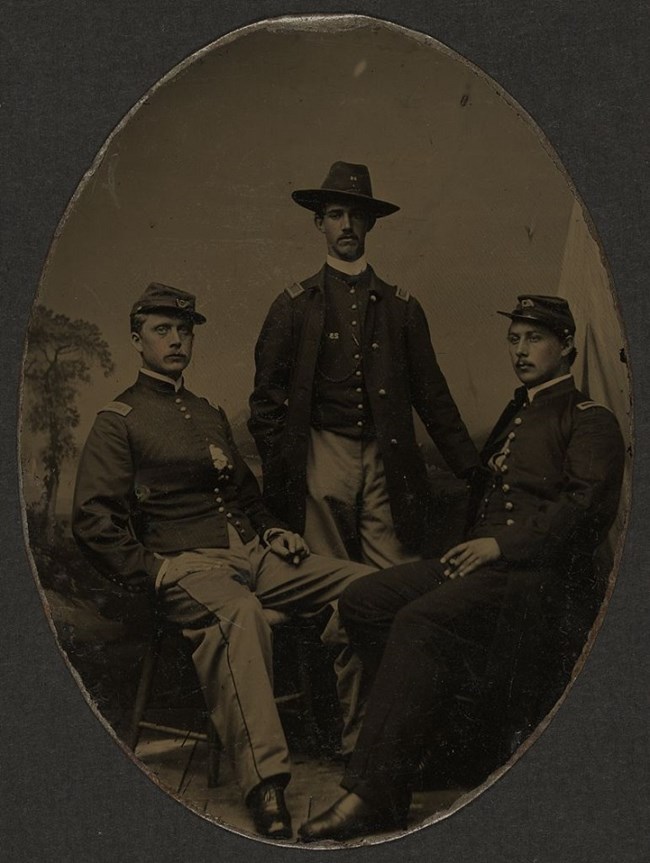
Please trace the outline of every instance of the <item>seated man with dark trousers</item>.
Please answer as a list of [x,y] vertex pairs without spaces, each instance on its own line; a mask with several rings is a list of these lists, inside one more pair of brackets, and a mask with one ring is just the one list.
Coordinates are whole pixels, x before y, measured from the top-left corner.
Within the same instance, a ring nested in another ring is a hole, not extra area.
[[237,450],[224,411],[185,389],[182,374],[191,360],[195,325],[206,321],[195,309],[195,296],[167,285],[151,284],[131,311],[131,339],[143,362],[137,382],[99,411],[84,449],[78,471],[73,516],[73,533],[83,552],[101,573],[132,590],[149,590],[168,619],[177,624],[193,645],[193,660],[209,710],[260,834],[273,838],[289,838],[293,829],[282,791],[290,779],[289,753],[273,696],[271,631],[262,610],[269,608],[292,614],[310,614],[325,608],[353,579],[373,571],[367,566],[309,554],[305,541],[267,512],[257,482]]
[[[373,683],[360,736],[341,784],[347,793],[329,809],[300,828],[303,841],[343,840],[383,830],[405,827],[413,784],[425,754],[442,770],[446,754],[438,749],[433,733],[456,693],[485,674],[504,613],[526,608],[519,621],[524,636],[544,629],[544,604],[553,595],[561,610],[571,595],[588,604],[593,588],[593,555],[605,539],[617,513],[624,463],[623,440],[614,414],[577,390],[569,370],[574,357],[575,324],[567,302],[559,297],[520,295],[515,311],[503,314],[511,319],[508,339],[513,370],[523,384],[498,421],[482,453],[484,477],[477,489],[472,525],[466,540],[447,551],[441,559],[402,565],[362,579],[346,589],[339,601],[340,614],[351,643]],[[562,651],[560,636],[545,632],[547,651]]]

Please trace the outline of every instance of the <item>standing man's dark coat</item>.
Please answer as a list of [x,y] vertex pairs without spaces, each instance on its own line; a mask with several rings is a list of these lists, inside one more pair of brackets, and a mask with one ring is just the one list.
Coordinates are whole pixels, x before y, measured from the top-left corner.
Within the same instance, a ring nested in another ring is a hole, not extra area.
[[[430,435],[452,470],[459,476],[473,468],[477,461],[476,451],[458,411],[435,356],[425,315],[418,301],[406,291],[382,281],[371,270],[367,314],[363,331],[364,376],[379,447],[384,462],[391,507],[397,535],[406,548],[418,552],[430,522],[432,500],[425,464],[416,441],[412,407],[417,411]],[[324,285],[325,267],[319,273],[285,290],[272,304],[256,347],[257,375],[251,401],[250,427],[263,461],[265,498],[271,510],[297,530],[305,528],[306,467],[315,369],[324,328]]]

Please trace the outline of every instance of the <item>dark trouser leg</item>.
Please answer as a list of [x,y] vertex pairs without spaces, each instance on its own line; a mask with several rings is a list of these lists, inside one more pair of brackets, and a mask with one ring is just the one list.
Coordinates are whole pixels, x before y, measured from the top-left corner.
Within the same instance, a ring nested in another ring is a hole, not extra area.
[[[376,671],[360,738],[341,785],[381,810],[401,818],[409,806],[411,789],[437,716],[457,690],[472,675],[481,675],[503,599],[507,576],[503,571],[480,570],[464,578],[451,581],[443,578],[440,564],[429,562],[384,572],[376,578],[385,582],[376,598],[360,584],[341,598],[342,613],[352,641],[357,647],[371,674]],[[402,603],[390,625],[390,609]],[[408,597],[419,592],[420,596],[409,601]]]
[[352,647],[361,659],[364,667],[364,687],[369,687],[377,672],[396,615],[405,606],[439,586],[445,580],[436,561],[417,561],[388,569],[358,580],[348,587],[339,599],[339,613]]

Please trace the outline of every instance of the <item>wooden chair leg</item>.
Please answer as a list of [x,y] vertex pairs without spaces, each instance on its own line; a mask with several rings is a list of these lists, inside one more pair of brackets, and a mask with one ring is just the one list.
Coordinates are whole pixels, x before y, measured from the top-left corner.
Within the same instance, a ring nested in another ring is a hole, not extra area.
[[208,771],[207,782],[209,789],[218,786],[222,746],[218,733],[211,718],[209,716],[208,721],[207,744],[208,742]]
[[315,717],[312,687],[312,671],[310,663],[310,655],[306,644],[299,645],[297,662],[298,664],[298,676],[305,721],[305,730],[308,746],[313,749],[318,748],[319,738],[319,728]]
[[134,705],[126,737],[127,744],[134,752],[140,735],[141,724],[150,696],[161,647],[162,635],[161,630],[156,630],[149,643],[143,661]]

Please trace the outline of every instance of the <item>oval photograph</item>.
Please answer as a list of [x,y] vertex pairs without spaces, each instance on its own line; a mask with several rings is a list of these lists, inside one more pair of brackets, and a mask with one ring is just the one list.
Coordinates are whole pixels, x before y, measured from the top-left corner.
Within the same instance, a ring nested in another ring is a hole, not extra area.
[[52,243],[31,315],[23,369],[21,444],[24,521],[36,580],[59,647],[91,707],[122,748],[161,788],[207,820],[258,840],[310,848],[386,841],[445,818],[487,788],[526,751],[555,714],[587,656],[613,588],[630,502],[631,414],[625,338],[605,259],[589,217],[551,145],[522,107],[481,70],[432,38],[361,15],[265,20],[235,32],[191,56],[149,91],[111,134],[73,196]]

